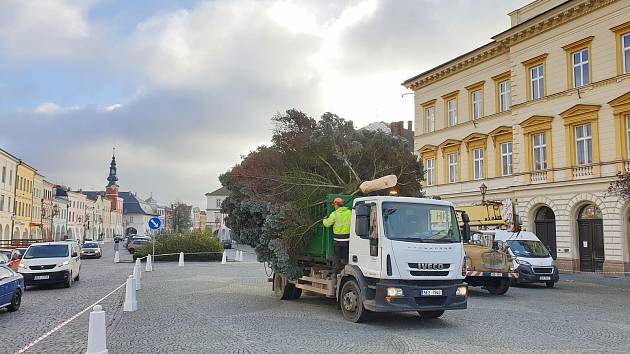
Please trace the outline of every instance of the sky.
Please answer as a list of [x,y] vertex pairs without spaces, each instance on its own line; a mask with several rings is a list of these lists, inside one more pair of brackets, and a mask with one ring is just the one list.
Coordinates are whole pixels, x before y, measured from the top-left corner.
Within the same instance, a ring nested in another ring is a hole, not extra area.
[[104,189],[113,146],[116,150],[120,190],[130,190],[146,198],[152,193],[161,204],[181,200],[204,208],[204,194],[221,186],[217,177],[239,162],[242,156],[271,140],[271,116],[295,107],[316,118],[329,111],[354,121],[358,127],[377,121],[413,121],[413,99],[400,82],[490,41],[490,37],[510,27],[507,13],[524,5],[529,0],[359,0],[353,1],[301,0],[265,1],[236,0],[212,1],[172,0],[1,0],[0,5],[0,146],[38,169],[49,181],[79,189]]

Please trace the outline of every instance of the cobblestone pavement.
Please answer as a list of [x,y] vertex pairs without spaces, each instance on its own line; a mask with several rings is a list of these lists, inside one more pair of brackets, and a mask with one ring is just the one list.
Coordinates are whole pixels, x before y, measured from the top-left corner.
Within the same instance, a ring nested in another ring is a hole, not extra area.
[[[67,289],[60,286],[42,287],[29,287],[24,295],[22,305],[18,312],[10,313],[0,309],[0,353],[13,353],[65,320],[98,300],[124,282],[128,275],[132,272],[133,264],[127,251],[121,248],[121,260],[130,262],[113,264],[113,243],[107,243],[103,246],[104,256],[100,259],[88,259],[82,260],[80,275],[80,281],[74,282],[71,288]],[[47,338],[28,352],[33,353],[85,353],[87,345],[87,332],[89,311],[70,323],[58,332]],[[124,292],[119,291],[102,303],[104,308],[112,311],[109,321],[110,328],[115,328],[120,317]]]
[[[295,301],[280,301],[274,298],[262,265],[255,263],[188,263],[181,269],[174,263],[157,263],[155,272],[143,274],[143,289],[138,292],[138,312],[128,313],[116,311],[118,298],[104,303],[108,321],[108,347],[110,353],[351,353],[500,353],[539,352],[585,353],[590,352],[629,353],[630,346],[630,279],[600,281],[597,277],[575,275],[567,276],[553,289],[537,286],[512,287],[505,296],[497,297],[480,290],[472,289],[468,309],[448,312],[439,320],[422,320],[415,314],[376,314],[368,323],[354,324],[344,321],[332,300],[307,296]],[[21,332],[34,325],[39,332],[83,307],[76,304],[75,311],[64,311],[63,315],[54,312],[54,318],[38,323],[44,317],[31,314],[26,300],[20,315],[25,319],[13,317],[4,322],[7,313],[0,313],[1,324],[0,341],[20,342],[27,339]],[[77,319],[64,333],[47,338],[33,352],[60,353],[85,351],[87,314]],[[92,271],[115,273],[108,276],[96,277],[93,285],[100,288],[103,294],[124,280],[132,265],[104,265]],[[45,290],[67,305],[69,299],[84,299],[88,295],[78,295],[79,284],[63,295],[64,289]],[[45,305],[43,295],[37,304],[50,313],[54,305]],[[93,295],[99,289],[90,289]],[[5,328],[14,335],[6,334]]]

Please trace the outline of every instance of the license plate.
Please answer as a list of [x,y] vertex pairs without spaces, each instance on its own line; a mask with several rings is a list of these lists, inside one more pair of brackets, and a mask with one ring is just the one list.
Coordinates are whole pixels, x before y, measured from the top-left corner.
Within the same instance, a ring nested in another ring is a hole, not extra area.
[[491,275],[490,273],[491,277],[501,277],[504,275],[501,273],[491,273]]
[[421,296],[442,296],[442,290],[440,289],[425,289],[421,290]]
[[551,279],[551,277],[549,276],[540,276],[540,278],[539,279],[543,281],[550,281]]
[[49,279],[49,275],[42,275],[40,276],[36,276],[35,275],[34,280],[45,280]]

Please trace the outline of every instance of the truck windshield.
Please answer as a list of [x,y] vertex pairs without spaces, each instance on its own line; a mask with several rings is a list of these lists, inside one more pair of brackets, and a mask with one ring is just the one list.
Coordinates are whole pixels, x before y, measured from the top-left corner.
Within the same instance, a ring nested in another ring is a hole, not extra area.
[[508,240],[508,245],[512,252],[516,256],[534,258],[545,258],[550,257],[550,254],[545,246],[542,242],[534,240]]
[[386,237],[392,240],[411,242],[442,243],[455,243],[460,242],[460,235],[455,213],[452,207],[447,206],[413,203],[391,202],[387,202],[383,204],[383,214],[384,232]]

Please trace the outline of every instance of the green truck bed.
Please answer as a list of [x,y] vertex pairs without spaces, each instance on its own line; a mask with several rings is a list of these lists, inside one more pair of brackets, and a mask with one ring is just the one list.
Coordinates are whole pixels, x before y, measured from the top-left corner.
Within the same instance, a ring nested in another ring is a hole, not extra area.
[[[306,241],[303,254],[307,258],[327,262],[333,259],[333,247],[332,228],[326,228],[320,223]],[[321,213],[320,217],[328,216],[333,210],[332,202],[337,196],[345,200],[345,206],[351,210],[354,197],[348,195],[336,194],[331,194],[327,196],[326,201],[325,210],[314,211]]]

